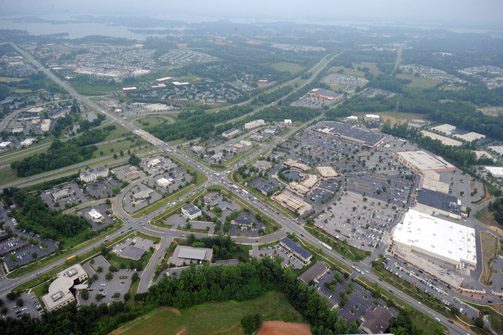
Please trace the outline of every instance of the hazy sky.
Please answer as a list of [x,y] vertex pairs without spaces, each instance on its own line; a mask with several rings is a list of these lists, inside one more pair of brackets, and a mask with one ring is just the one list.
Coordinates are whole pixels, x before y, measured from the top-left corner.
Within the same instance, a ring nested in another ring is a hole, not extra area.
[[320,20],[327,21],[391,21],[405,23],[427,23],[463,26],[503,26],[503,0],[134,0],[0,0],[0,15],[75,14],[114,15],[147,15],[170,18],[182,17],[235,18],[278,20],[285,19],[312,21]]

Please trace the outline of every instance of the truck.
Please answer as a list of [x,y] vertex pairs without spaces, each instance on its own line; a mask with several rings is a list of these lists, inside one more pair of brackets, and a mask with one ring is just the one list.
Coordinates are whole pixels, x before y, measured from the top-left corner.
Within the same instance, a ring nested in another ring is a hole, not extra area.
[[332,250],[333,250],[333,248],[327,244],[323,242],[320,242],[321,245],[327,249]]

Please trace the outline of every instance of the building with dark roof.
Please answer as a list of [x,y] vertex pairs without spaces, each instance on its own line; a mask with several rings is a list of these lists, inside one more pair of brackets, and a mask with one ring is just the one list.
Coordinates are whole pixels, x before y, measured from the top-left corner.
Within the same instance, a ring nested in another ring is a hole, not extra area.
[[363,315],[361,319],[362,323],[360,329],[367,334],[382,334],[389,328],[393,315],[390,310],[386,307],[380,306],[375,307],[377,308],[367,310],[367,312]]
[[316,281],[321,277],[326,274],[329,270],[329,268],[325,263],[321,262],[317,262],[312,266],[300,275],[299,274],[298,279],[307,284],[308,284],[313,281]]
[[312,253],[307,250],[288,237],[285,237],[285,238],[281,240],[280,245],[282,247],[293,254],[296,257],[304,263],[307,264],[311,261],[312,257]]
[[376,132],[366,129],[357,127],[350,124],[337,122],[325,122],[319,126],[318,131],[325,134],[334,136],[343,140],[353,143],[363,145],[369,147],[376,147],[382,142],[385,137],[382,133]]
[[245,212],[240,213],[237,217],[233,219],[231,223],[239,225],[250,226],[255,222],[253,217],[252,214],[252,213],[244,211]]
[[460,202],[458,198],[454,196],[448,194],[427,189],[422,189],[417,192],[415,209],[425,213],[425,214],[432,215],[438,214],[460,220],[462,216],[462,207]]

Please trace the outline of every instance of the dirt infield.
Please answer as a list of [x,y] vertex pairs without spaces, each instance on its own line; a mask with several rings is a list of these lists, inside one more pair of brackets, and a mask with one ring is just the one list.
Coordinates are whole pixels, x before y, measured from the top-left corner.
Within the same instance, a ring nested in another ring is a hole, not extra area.
[[309,325],[301,323],[291,323],[280,321],[264,321],[257,335],[289,335],[293,334],[298,335],[312,335]]

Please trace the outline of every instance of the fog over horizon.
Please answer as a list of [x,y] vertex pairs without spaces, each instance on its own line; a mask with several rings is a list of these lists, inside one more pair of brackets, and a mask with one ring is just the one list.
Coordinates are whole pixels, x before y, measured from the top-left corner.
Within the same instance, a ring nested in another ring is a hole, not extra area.
[[131,0],[89,0],[85,1],[65,0],[0,0],[0,16],[8,16],[49,15],[70,17],[84,14],[101,16],[116,15],[152,16],[157,18],[176,19],[238,19],[262,21],[286,20],[317,23],[359,22],[415,25],[426,25],[454,27],[503,29],[503,0],[497,0],[421,0],[343,0],[307,0],[256,0],[242,3],[230,0],[188,0],[183,2],[175,1],[149,0],[140,2]]

